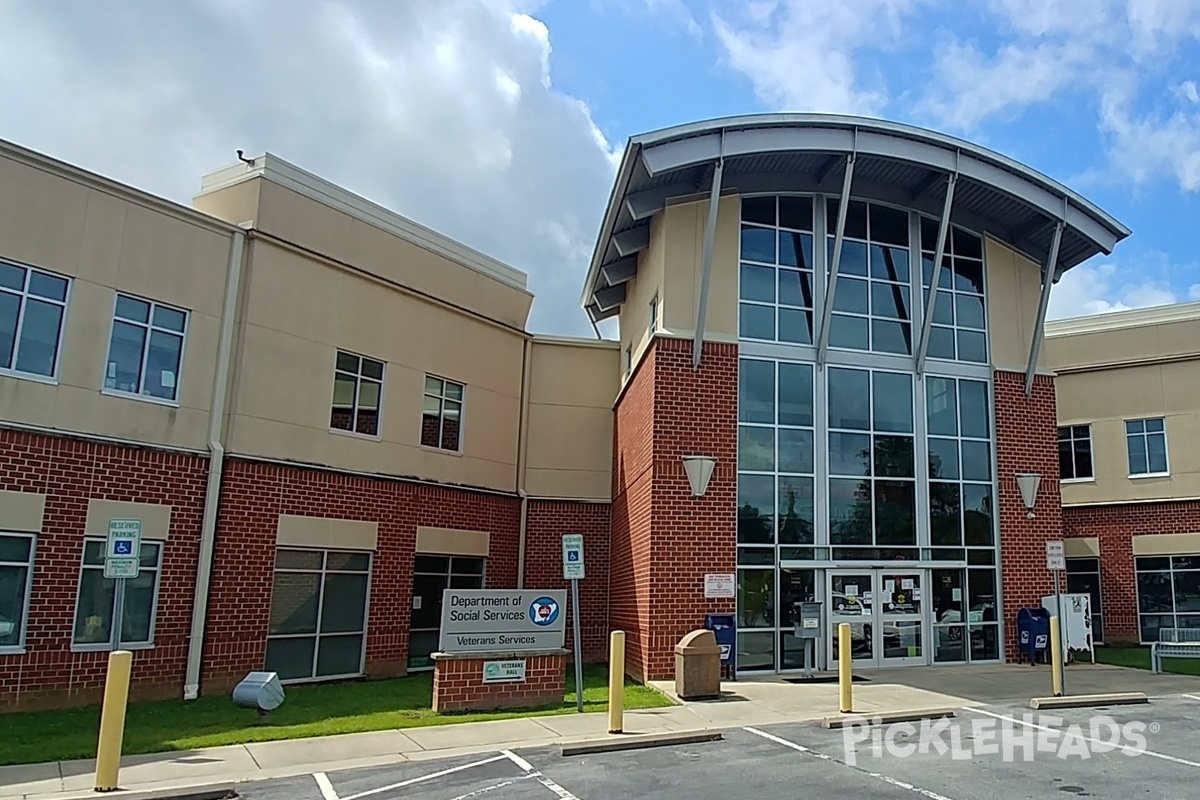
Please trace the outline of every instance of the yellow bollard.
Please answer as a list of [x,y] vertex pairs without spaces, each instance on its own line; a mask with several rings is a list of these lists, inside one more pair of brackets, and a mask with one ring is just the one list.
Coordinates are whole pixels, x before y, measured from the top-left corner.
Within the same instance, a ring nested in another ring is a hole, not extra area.
[[851,624],[842,622],[838,627],[839,684],[840,692],[840,712],[849,714],[852,710],[852,679],[851,668],[852,654]]
[[1052,678],[1053,696],[1059,697],[1063,695],[1062,686],[1062,654],[1060,622],[1057,615],[1052,615],[1049,620],[1050,628],[1050,635]]
[[625,648],[625,635],[623,631],[612,631],[610,637],[609,684],[609,723],[608,727],[609,733],[623,733],[623,699]]
[[115,791],[118,787],[119,774],[132,660],[132,652],[118,650],[110,653],[104,694],[97,752],[97,760],[94,790],[98,792]]

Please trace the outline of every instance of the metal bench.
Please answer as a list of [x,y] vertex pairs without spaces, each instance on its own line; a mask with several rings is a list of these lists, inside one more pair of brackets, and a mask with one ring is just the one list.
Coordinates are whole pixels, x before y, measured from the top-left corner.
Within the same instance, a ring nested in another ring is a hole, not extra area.
[[1200,628],[1160,628],[1159,633],[1159,640],[1151,644],[1151,659],[1152,673],[1157,674],[1162,672],[1162,658],[1200,658]]

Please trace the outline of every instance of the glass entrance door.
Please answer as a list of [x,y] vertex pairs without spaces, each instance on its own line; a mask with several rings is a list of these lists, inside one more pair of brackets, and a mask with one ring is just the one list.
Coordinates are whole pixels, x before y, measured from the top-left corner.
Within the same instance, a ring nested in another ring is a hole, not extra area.
[[852,658],[855,664],[865,667],[887,667],[926,664],[928,660],[924,647],[924,625],[923,584],[925,580],[925,569],[833,570],[829,572],[829,612],[831,648],[827,656],[832,669],[837,664],[839,623],[850,623]]

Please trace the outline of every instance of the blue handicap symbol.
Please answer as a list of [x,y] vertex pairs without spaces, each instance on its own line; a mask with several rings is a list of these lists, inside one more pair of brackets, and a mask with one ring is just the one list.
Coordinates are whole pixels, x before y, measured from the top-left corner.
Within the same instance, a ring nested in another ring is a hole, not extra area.
[[121,556],[127,556],[132,554],[132,541],[128,540],[119,540],[115,542],[114,551],[115,554]]
[[568,561],[573,562],[577,562],[579,559],[579,553],[576,551],[568,551]]

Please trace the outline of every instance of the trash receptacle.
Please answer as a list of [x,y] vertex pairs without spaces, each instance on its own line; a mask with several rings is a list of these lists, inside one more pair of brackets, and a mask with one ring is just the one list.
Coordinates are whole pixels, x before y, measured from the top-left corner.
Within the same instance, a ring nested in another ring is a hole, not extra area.
[[1048,654],[1049,644],[1049,613],[1046,609],[1039,607],[1021,608],[1017,614],[1018,652],[1018,663],[1023,656],[1027,657],[1031,665],[1036,664],[1040,653],[1044,662]]
[[717,643],[713,631],[705,629],[692,631],[684,636],[675,647],[675,688],[677,696],[686,700],[718,697],[720,693],[721,665],[721,648]]

